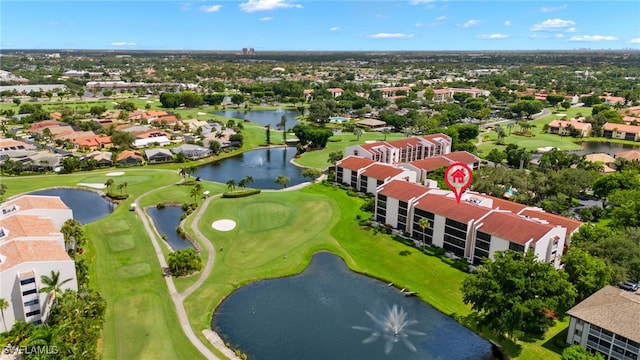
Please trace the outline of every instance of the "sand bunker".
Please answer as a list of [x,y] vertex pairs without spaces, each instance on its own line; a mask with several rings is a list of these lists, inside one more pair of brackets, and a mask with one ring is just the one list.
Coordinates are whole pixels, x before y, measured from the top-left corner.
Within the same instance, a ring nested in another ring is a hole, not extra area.
[[106,186],[105,184],[97,183],[78,183],[79,186],[89,187],[91,188],[98,189],[102,189],[106,188]]
[[106,176],[120,176],[124,174],[125,173],[120,171],[118,172],[111,172],[106,174]]
[[219,231],[228,231],[233,230],[236,226],[236,222],[232,220],[228,219],[222,219],[216,221],[212,223],[212,228]]

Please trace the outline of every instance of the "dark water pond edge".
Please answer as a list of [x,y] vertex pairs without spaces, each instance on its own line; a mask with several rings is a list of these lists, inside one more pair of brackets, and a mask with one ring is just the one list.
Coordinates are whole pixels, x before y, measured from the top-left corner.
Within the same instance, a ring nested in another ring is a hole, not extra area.
[[[168,242],[169,241],[164,240],[160,234],[160,231],[156,228],[155,223],[149,214],[147,209],[153,208],[157,208],[159,205],[165,207],[182,207],[183,204],[178,202],[166,202],[148,206],[143,209],[144,214],[150,219],[150,223],[159,239],[162,240],[171,251],[175,251]],[[189,215],[180,221],[178,228],[181,228],[185,240],[192,244],[193,247],[197,254],[202,254],[202,247],[197,240],[192,237],[185,229],[184,224],[187,219],[188,219]]]
[[[228,343],[227,337],[212,326],[213,317],[219,306],[236,291],[245,286],[258,282],[287,278],[299,275],[307,269],[315,255],[321,253],[329,253],[341,259],[348,270],[354,273],[385,283],[399,291],[403,290],[410,291],[406,288],[402,289],[397,285],[389,280],[375,275],[353,269],[345,259],[340,255],[328,250],[320,250],[314,252],[309,256],[308,260],[300,270],[294,269],[295,272],[279,276],[253,279],[242,283],[235,286],[230,292],[223,296],[215,306],[211,314],[210,325],[210,330],[216,333],[225,343],[228,348],[242,352],[242,348],[237,348]],[[454,321],[458,324],[468,329],[479,337],[486,341],[490,344],[493,357],[498,360],[502,360],[509,359],[508,355],[504,352],[502,345],[467,326],[453,317],[437,308],[420,297],[420,301],[430,306],[435,310]]]
[[[119,204],[122,200],[116,200],[109,197],[104,192],[97,189],[88,188],[84,187],[72,186],[53,186],[51,187],[47,187],[31,190],[25,193],[17,194],[6,199],[5,201],[8,201],[24,195],[28,195],[34,193],[32,192],[51,190],[61,189],[76,190],[85,191],[94,193],[98,195],[107,201],[114,204]],[[46,196],[44,195],[35,195],[38,196]]]

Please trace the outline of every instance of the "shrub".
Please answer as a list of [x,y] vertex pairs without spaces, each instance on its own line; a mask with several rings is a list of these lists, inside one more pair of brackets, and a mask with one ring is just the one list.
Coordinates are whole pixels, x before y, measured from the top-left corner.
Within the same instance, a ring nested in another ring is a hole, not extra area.
[[163,209],[167,206],[163,203],[160,203],[156,205],[156,208],[159,209]]
[[258,194],[262,191],[259,189],[246,189],[246,190],[230,192],[226,192],[222,194],[223,199],[224,198],[236,198],[245,197]]

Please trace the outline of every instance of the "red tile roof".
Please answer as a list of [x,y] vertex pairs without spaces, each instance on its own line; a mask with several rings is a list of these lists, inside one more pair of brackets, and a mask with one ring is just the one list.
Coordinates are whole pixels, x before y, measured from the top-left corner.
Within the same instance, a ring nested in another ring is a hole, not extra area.
[[4,228],[8,230],[5,237],[0,238],[0,241],[7,241],[22,237],[45,237],[54,236],[61,233],[50,218],[39,216],[17,214],[0,219],[0,227]]
[[475,163],[480,162],[480,159],[476,156],[466,151],[455,151],[457,152],[452,152],[443,156],[453,161],[454,162],[461,162],[467,164]]
[[572,233],[580,227],[583,223],[577,220],[572,219],[558,215],[553,214],[529,208],[523,210],[518,214],[528,217],[535,218],[547,221],[550,224],[554,226],[558,225],[563,227],[567,229],[567,236]]
[[637,160],[635,161],[640,161],[640,150],[628,150],[630,151],[625,151],[614,154],[616,158],[624,158],[630,161]]
[[416,208],[423,210],[448,218],[464,223],[467,223],[472,220],[476,220],[488,213],[491,209],[463,202],[457,203],[455,199],[444,195],[428,194],[421,198],[416,205]]
[[382,188],[377,193],[383,195],[403,201],[407,202],[413,198],[417,198],[425,194],[429,191],[429,188],[418,184],[405,181],[401,180],[392,180],[382,185]]
[[20,210],[37,209],[58,209],[67,210],[69,209],[63,201],[59,197],[55,196],[33,195],[23,195],[8,201],[2,204],[3,208],[7,206],[16,205],[20,207]]
[[602,128],[604,130],[608,130],[612,131],[616,128],[618,132],[632,133],[636,133],[636,134],[640,133],[640,126],[636,126],[623,124],[610,123],[606,123]]
[[376,163],[376,161],[356,156],[349,156],[337,162],[336,166],[339,167],[351,170],[356,171]]
[[57,241],[48,241],[44,240],[40,241],[31,240],[29,241],[13,241],[0,245],[0,254],[7,258],[0,264],[0,271],[3,271],[25,262],[52,261],[72,261],[62,246]]
[[442,156],[436,156],[438,157],[427,158],[410,162],[408,163],[420,169],[422,169],[428,172],[431,172],[440,168],[448,166],[451,162],[446,158]]
[[390,177],[392,177],[402,173],[405,170],[397,168],[393,166],[387,165],[380,163],[375,163],[365,169],[362,175],[380,180],[384,180]]
[[540,223],[520,217],[510,212],[493,212],[481,221],[482,225],[477,230],[492,235],[497,236],[508,241],[516,243],[524,246],[529,240],[537,241],[555,227],[551,225]]

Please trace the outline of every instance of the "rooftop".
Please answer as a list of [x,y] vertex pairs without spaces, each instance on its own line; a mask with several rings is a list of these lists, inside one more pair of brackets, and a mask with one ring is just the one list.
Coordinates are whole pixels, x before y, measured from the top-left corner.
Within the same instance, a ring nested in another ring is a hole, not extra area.
[[348,156],[343,159],[337,162],[337,166],[343,168],[351,170],[356,171],[376,163],[376,161],[368,159],[355,156]]
[[421,185],[401,180],[392,180],[382,185],[379,189],[378,194],[397,199],[401,201],[407,202],[412,199],[417,198],[427,193],[429,189]]
[[[519,244],[524,245],[531,240],[537,241],[554,228],[552,225],[539,223],[532,220],[528,220],[510,212],[494,211],[481,221],[482,225],[477,230]],[[517,227],[513,225],[517,223]]]
[[452,219],[465,224],[472,220],[476,220],[487,214],[491,209],[463,202],[458,203],[454,198],[430,193],[420,199],[416,204],[416,208]]
[[402,173],[404,170],[390,165],[386,165],[381,163],[376,163],[370,166],[369,166],[363,171],[362,175],[380,180],[384,180],[390,177],[392,177]]
[[60,261],[72,261],[64,249],[57,241],[35,240],[30,241],[14,241],[0,245],[0,253],[4,259],[0,264],[0,272],[9,269],[22,263],[29,262]]
[[636,342],[640,342],[640,295],[617,288],[613,286],[607,285],[592,295],[569,310],[567,314],[625,337]]

